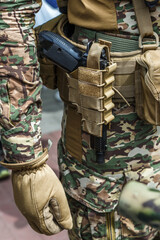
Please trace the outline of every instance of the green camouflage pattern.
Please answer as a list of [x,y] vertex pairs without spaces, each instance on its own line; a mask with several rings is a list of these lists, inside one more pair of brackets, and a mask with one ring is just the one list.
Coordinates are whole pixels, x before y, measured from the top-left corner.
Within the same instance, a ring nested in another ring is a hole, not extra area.
[[[117,17],[119,33],[124,35],[125,34],[126,34],[126,38],[128,34],[131,35],[127,37],[131,37],[134,39],[136,39],[134,35],[140,34],[139,33],[139,32],[136,19],[134,10],[133,6],[132,1],[126,0],[125,1],[119,0],[114,0],[116,8],[117,13]],[[150,9],[151,19],[153,24],[153,28],[155,32],[157,32],[158,35],[160,31],[160,5],[157,5],[157,7]]]
[[68,198],[69,205],[72,213],[74,228],[69,231],[69,238],[72,240],[91,240],[89,239],[96,240],[120,240],[139,239],[143,240],[150,239],[155,239],[157,232],[156,230],[148,226],[138,222],[132,222],[128,219],[117,214],[117,210],[111,213],[102,214],[104,213],[98,213],[89,208],[86,207],[70,197]]
[[[125,183],[131,180],[136,180],[145,183],[151,184],[158,188],[158,181],[160,173],[159,169],[160,163],[159,156],[160,146],[159,129],[140,120],[134,110],[134,107],[130,108],[124,107],[115,112],[115,118],[110,127],[107,133],[107,147],[105,163],[101,165],[97,165],[95,152],[90,147],[90,136],[83,132],[82,135],[82,143],[83,149],[82,163],[80,163],[69,154],[65,147],[65,138],[67,111],[67,107],[65,106],[63,119],[62,134],[58,147],[59,163],[61,174],[61,179],[67,194],[74,222],[74,229],[68,233],[71,240],[81,239],[106,240],[111,239],[115,240],[142,239],[152,240],[158,231],[149,226],[137,223],[119,215],[117,207],[120,194]],[[40,136],[41,105],[40,92],[42,85],[39,75],[39,65],[37,61],[34,33],[33,29],[34,21],[34,13],[39,10],[39,4],[34,0],[2,0],[0,7],[0,74],[0,120],[3,148],[6,161],[11,162],[18,162],[29,161],[40,155],[42,151]],[[131,14],[126,15],[126,9],[131,10],[131,6],[128,1],[118,1],[116,7],[120,33],[125,37],[132,37],[136,36],[135,28],[135,17]],[[155,27],[159,27],[158,16],[159,9],[154,20]],[[130,27],[133,29],[133,34],[128,35]]]
[[114,0],[117,14],[117,19],[119,32],[122,33],[127,34],[127,33],[135,35],[139,34],[138,27],[137,29],[137,24],[135,16],[135,14],[132,2],[128,0],[127,1],[115,0]]
[[[93,228],[96,232],[93,239],[106,239],[106,228],[104,227],[106,223],[106,215],[114,211],[118,217],[117,208],[120,194],[125,183],[132,180],[136,180],[141,182],[150,184],[155,186],[155,188],[159,186],[160,168],[160,161],[159,157],[160,153],[160,127],[155,127],[140,120],[134,110],[134,107],[123,107],[115,113],[115,118],[112,122],[110,128],[107,133],[107,146],[105,162],[104,164],[97,164],[95,153],[90,147],[90,139],[88,134],[83,132],[82,137],[83,154],[82,159],[82,163],[79,162],[70,155],[65,148],[65,142],[62,141],[65,139],[65,128],[67,109],[65,109],[65,113],[63,117],[63,121],[62,138],[59,143],[58,148],[59,161],[62,183],[68,195],[76,200],[79,207],[75,207],[77,203],[71,204],[71,209],[74,208],[73,213],[76,222],[82,221],[83,226],[75,226],[75,228],[71,234],[75,235],[75,232],[85,228],[86,221],[90,222],[86,223],[92,226],[86,228],[86,237],[82,239],[91,239],[87,235],[91,234],[89,230]],[[115,240],[126,239],[130,237],[141,237],[138,239],[153,239],[157,231],[148,226],[133,222],[130,220],[119,216],[118,220],[114,222],[114,231],[116,236]],[[90,216],[86,217],[87,210],[101,219],[92,223],[88,219]],[[80,220],[84,214],[85,214],[84,221]],[[70,239],[81,239],[80,237],[75,238],[73,237]],[[101,226],[104,232],[101,232]]]
[[33,29],[34,23],[34,14],[39,10],[40,6],[35,0],[1,0],[0,7],[0,117],[1,139],[3,146],[4,157],[7,162],[20,162],[29,161],[39,156],[42,152],[40,125],[41,115],[41,101],[40,94],[42,83],[39,74],[39,64],[37,60],[37,53],[35,43],[35,37]]
[[[73,228],[69,233],[70,240],[87,240],[91,239],[96,240],[127,240],[132,239],[151,240],[158,236],[158,230],[153,227],[139,221],[122,216],[119,212],[118,205],[120,195],[126,183],[133,180],[154,186],[155,189],[159,187],[160,167],[160,128],[144,122],[136,115],[134,104],[129,108],[124,104],[118,104],[114,110],[115,119],[112,121],[107,134],[107,140],[105,164],[96,164],[96,155],[90,144],[90,136],[86,133],[82,131],[82,162],[78,162],[66,149],[66,139],[65,135],[67,118],[67,105],[65,108],[62,123],[62,137],[58,145],[58,149],[59,163],[62,183],[67,194],[73,218],[74,224]],[[138,33],[137,24],[135,20],[135,15],[131,1],[115,1],[118,21],[119,33],[106,33],[115,36],[138,40]],[[96,32],[83,28],[79,28],[73,36],[73,40],[85,44],[89,41],[95,39]],[[154,28],[159,35],[159,19],[160,9],[158,5],[157,9],[152,9],[151,14]]]
[[160,187],[158,183],[158,189],[155,189],[155,186],[150,183],[148,185],[134,181],[132,181],[125,185],[125,186],[120,197],[119,204],[119,210],[122,215],[135,220],[139,222],[142,222],[146,224],[159,229],[160,227]]

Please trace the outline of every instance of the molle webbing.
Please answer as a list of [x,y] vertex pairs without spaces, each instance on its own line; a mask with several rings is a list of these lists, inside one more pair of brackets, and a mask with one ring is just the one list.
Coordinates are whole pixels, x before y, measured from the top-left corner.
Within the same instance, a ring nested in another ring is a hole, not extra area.
[[135,101],[135,74],[138,70],[138,67],[136,63],[136,57],[140,55],[138,53],[136,50],[135,52],[125,53],[121,53],[121,55],[119,56],[115,54],[112,58],[112,59],[115,63],[116,61],[117,67],[114,73],[115,79],[114,86],[115,94],[113,97],[113,102],[116,103],[123,102],[125,101],[124,98],[128,101],[127,102],[131,103]]
[[100,63],[100,56],[103,49],[105,49],[109,59],[110,59],[107,45],[103,45],[104,41],[102,41],[102,44],[98,43],[93,43],[89,51],[87,62],[87,67],[80,67],[73,72],[67,75],[68,82],[69,86],[69,101],[77,107],[77,111],[82,114],[82,127],[83,131],[87,132],[96,136],[101,137],[102,135],[102,124],[108,124],[114,118],[112,114],[112,110],[114,106],[112,102],[112,97],[114,94],[112,87],[114,80],[113,72],[116,68],[116,64],[112,64],[112,63],[103,70],[100,70],[99,61]]
[[[114,105],[111,100],[104,102],[103,89],[103,85],[101,81],[102,79],[106,81],[106,85],[108,85],[106,97],[108,93],[108,100],[114,93],[112,89],[111,90],[111,85],[114,79],[110,72],[108,74],[104,71],[92,69],[81,67],[75,72],[76,78],[72,75],[68,75],[69,89],[69,101],[76,105],[78,112],[82,114],[82,122],[83,130],[89,133],[97,136],[101,136],[102,132],[101,126],[104,122],[104,118],[107,123],[111,121],[113,118],[111,111]],[[105,103],[106,113],[103,119],[104,107]],[[93,83],[88,82],[92,79],[95,82]]]

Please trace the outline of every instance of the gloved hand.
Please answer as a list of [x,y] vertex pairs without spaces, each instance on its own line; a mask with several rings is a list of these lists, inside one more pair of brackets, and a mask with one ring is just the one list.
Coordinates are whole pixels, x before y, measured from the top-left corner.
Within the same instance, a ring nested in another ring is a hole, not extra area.
[[59,232],[63,229],[72,229],[72,220],[67,200],[62,186],[59,180],[51,168],[45,163],[48,158],[47,150],[40,157],[30,162],[21,163],[17,164],[9,164],[1,163],[12,170],[12,180],[14,196],[15,201],[17,206],[21,212],[26,218],[31,227],[37,232],[42,234],[51,235],[55,234]]

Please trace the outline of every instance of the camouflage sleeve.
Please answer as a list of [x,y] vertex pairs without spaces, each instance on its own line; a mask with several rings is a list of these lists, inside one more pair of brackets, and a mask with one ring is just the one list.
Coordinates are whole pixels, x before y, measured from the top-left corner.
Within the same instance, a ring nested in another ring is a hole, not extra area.
[[40,6],[35,0],[1,0],[0,7],[0,121],[1,139],[3,146],[4,157],[7,162],[23,162],[32,160],[42,154],[41,135],[40,129],[41,111],[41,102],[40,93],[42,85],[39,75],[39,65],[37,59],[34,31],[33,29],[34,23],[34,14],[39,10]]

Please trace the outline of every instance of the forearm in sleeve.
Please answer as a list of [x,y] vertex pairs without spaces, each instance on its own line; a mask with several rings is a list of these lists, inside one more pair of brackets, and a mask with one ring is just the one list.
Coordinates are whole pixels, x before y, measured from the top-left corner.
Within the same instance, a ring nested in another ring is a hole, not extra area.
[[33,28],[34,24],[34,15],[39,9],[40,5],[33,0],[2,0],[0,6],[0,116],[1,138],[3,146],[4,157],[6,162],[22,162],[29,161],[34,159],[42,154],[41,135],[40,129],[41,111],[41,102],[40,93],[42,85],[39,75],[39,67],[36,50],[34,32]]

